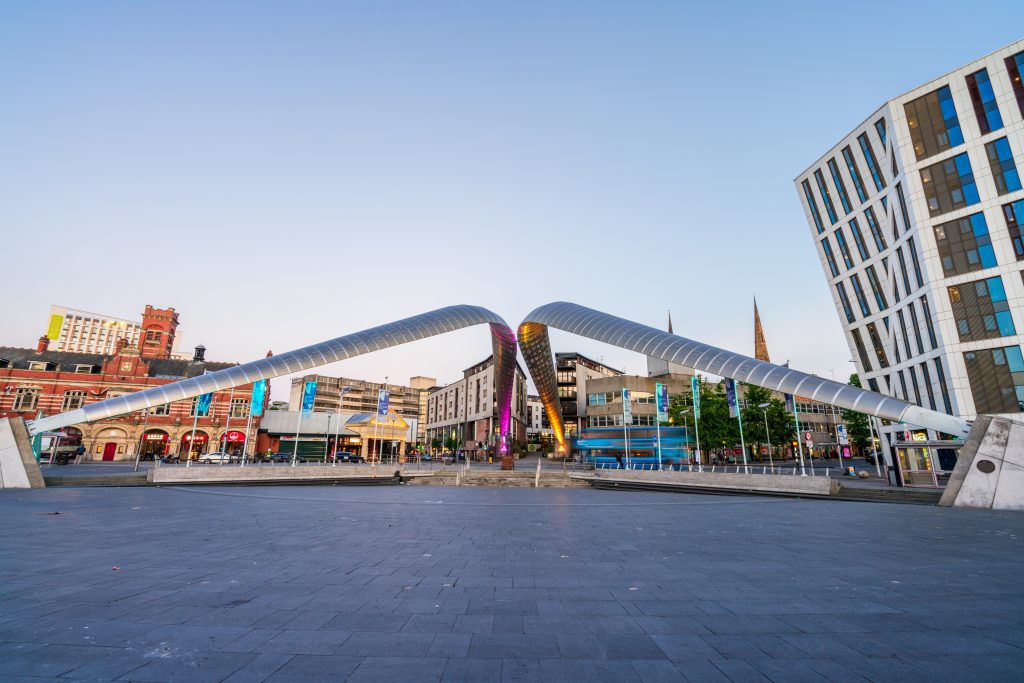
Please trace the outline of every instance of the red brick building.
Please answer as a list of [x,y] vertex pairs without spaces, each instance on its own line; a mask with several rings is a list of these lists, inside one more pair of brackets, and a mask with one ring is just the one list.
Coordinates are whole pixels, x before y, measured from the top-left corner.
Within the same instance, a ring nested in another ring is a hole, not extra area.
[[[113,355],[50,351],[48,337],[41,337],[36,348],[0,347],[0,417],[20,416],[29,420],[78,408],[87,404],[229,367],[235,363],[205,361],[205,347],[197,346],[192,360],[172,359],[171,352],[179,318],[174,309],[157,309],[147,306],[142,320],[142,330],[137,347],[119,339]],[[194,442],[192,432],[196,399],[191,399],[116,418],[69,427],[65,431],[86,448],[86,460],[132,460],[137,452],[156,456],[187,453],[191,443],[193,455],[220,449],[239,452],[245,442],[254,440],[258,425],[257,419],[246,432],[252,388],[250,384],[215,394],[208,414],[198,416]],[[264,400],[269,402],[269,389]]]

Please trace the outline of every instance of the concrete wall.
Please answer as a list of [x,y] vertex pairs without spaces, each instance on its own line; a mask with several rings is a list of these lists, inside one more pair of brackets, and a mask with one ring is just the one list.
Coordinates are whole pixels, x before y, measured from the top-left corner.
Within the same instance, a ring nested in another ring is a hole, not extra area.
[[346,465],[333,466],[313,465],[281,466],[254,466],[242,467],[235,465],[183,467],[158,467],[150,470],[147,475],[148,483],[155,484],[247,483],[255,483],[279,481],[310,480],[377,477],[385,479],[394,477],[396,471],[401,471],[399,466]]
[[0,418],[0,489],[13,488],[44,488],[45,484],[32,451],[26,426],[21,418]]
[[834,479],[823,477],[807,477],[787,475],[697,472],[655,471],[611,470],[598,470],[594,473],[597,478],[608,481],[632,481],[709,488],[719,488],[724,490],[759,491],[797,495],[833,495],[839,491],[839,483]]
[[939,504],[945,506],[1013,510],[1024,510],[1024,423],[996,416],[983,415],[978,418],[959,455],[957,463]]

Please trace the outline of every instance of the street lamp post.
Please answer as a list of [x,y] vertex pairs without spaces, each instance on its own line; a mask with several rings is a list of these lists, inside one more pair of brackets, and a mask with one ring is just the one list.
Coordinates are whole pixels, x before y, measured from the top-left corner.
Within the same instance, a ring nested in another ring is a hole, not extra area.
[[334,457],[332,462],[332,466],[336,466],[337,462],[340,420],[341,409],[344,395],[349,391],[351,391],[354,387],[347,385],[341,388],[339,398],[338,408],[336,414],[335,434],[334,445]]
[[770,466],[774,469],[771,444],[767,418],[767,408],[772,404],[768,403],[757,404],[758,406],[763,411],[766,433],[766,437],[768,444],[768,449],[770,462]]

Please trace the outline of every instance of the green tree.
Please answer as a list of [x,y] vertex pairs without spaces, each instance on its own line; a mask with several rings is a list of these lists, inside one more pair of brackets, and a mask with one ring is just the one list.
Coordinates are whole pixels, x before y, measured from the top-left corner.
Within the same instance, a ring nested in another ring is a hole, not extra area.
[[[868,421],[868,416],[862,413],[855,411],[844,409],[841,412],[841,417],[846,424],[847,432],[851,443],[859,449],[864,450],[871,442],[871,432]],[[860,388],[862,387],[858,374],[855,373],[850,375],[848,384]]]
[[[769,438],[773,448],[782,447],[789,443],[795,432],[795,427],[783,401],[773,397],[770,390],[755,385],[745,385],[745,407],[742,414],[744,423],[744,434],[746,443],[760,445],[768,443]],[[759,406],[768,404],[764,410]],[[767,433],[765,428],[766,416],[767,418]]]

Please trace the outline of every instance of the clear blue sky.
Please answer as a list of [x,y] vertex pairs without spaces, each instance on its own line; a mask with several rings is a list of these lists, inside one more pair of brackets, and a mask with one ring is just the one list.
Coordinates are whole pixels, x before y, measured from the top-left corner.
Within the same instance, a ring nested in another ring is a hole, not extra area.
[[[677,333],[752,353],[752,296],[757,294],[772,358],[818,374],[846,376],[849,356],[791,179],[885,100],[1021,37],[1024,2],[694,3],[267,2],[0,2],[0,250],[6,293],[0,306],[0,344],[29,346],[44,331],[50,303],[136,318],[146,303],[178,308],[186,345],[206,344],[211,359],[245,361],[452,303],[487,305],[514,325],[535,305],[564,298],[660,327],[671,307]],[[480,329],[326,369],[372,380],[426,374],[447,381],[490,352],[486,332]],[[579,350],[642,373],[641,357],[556,334],[556,350]]]

